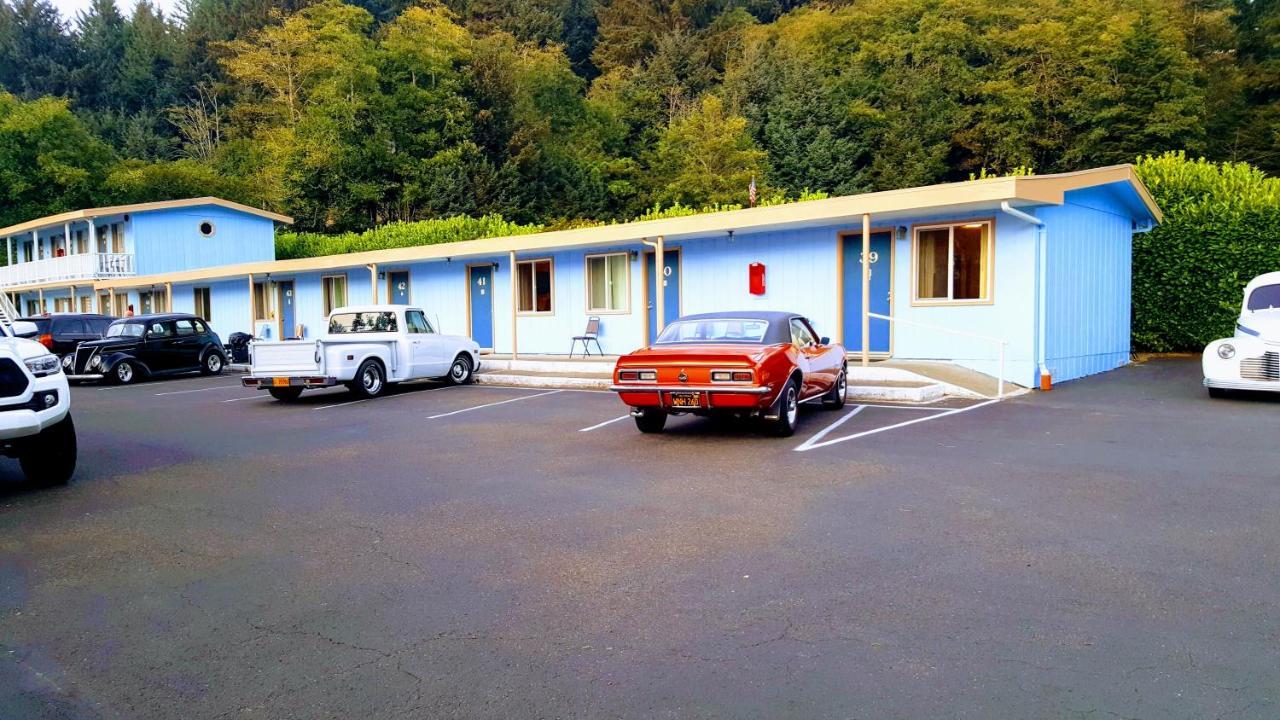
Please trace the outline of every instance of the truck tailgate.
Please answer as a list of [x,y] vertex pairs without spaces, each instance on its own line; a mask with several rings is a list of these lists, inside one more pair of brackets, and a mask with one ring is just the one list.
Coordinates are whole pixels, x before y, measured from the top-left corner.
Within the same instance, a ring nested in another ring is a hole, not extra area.
[[315,375],[322,371],[316,360],[317,345],[315,341],[302,340],[269,342],[254,341],[252,345],[252,358],[251,373],[256,376],[277,375]]

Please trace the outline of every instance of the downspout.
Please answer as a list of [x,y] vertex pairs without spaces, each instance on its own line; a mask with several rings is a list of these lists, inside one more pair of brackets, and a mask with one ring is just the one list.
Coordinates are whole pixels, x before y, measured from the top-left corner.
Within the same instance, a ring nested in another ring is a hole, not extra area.
[[1000,207],[1004,213],[1037,226],[1036,258],[1037,262],[1036,287],[1036,310],[1037,320],[1036,343],[1036,360],[1041,382],[1042,389],[1048,389],[1047,381],[1051,376],[1046,364],[1047,268],[1047,245],[1045,223],[1042,219],[1013,207],[1009,201],[1002,201]]

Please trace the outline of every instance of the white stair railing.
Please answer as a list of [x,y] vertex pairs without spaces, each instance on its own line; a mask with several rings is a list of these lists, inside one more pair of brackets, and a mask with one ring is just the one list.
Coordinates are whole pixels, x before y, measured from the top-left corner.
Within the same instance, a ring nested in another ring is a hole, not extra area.
[[1003,399],[1006,349],[1008,341],[1004,339],[955,329],[939,325],[894,317],[876,313],[866,313],[869,317],[893,322],[900,323],[977,339],[995,343],[998,349],[997,399]]
[[13,327],[13,323],[20,315],[17,309],[12,302],[8,292],[0,288],[0,327],[2,327],[4,333],[10,337],[16,337]]

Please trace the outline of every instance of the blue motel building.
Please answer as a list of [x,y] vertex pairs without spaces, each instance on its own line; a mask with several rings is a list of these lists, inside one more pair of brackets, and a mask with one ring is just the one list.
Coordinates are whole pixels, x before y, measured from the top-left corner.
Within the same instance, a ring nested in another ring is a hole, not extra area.
[[1059,382],[1118,368],[1130,360],[1132,237],[1161,221],[1161,212],[1131,166],[1123,165],[1062,174],[984,179],[649,221],[311,258],[275,260],[274,234],[290,217],[210,197],[73,211],[0,228],[7,264],[0,268],[0,284],[26,315],[56,312],[143,313],[166,310],[201,314],[224,338],[237,330],[262,338],[316,338],[324,332],[326,315],[334,306],[399,302],[423,307],[440,332],[471,335],[482,347],[499,354],[566,354],[591,317],[600,319],[600,342],[605,354],[621,354],[650,343],[662,325],[684,314],[738,309],[795,311],[807,315],[821,333],[862,353],[865,296],[866,350],[871,357],[948,361],[1019,385],[1036,386],[1044,373]]

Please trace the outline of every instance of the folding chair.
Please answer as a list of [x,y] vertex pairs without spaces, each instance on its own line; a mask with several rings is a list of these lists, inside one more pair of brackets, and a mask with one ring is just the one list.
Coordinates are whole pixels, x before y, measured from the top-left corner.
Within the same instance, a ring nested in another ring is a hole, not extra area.
[[587,327],[583,335],[574,336],[571,342],[571,347],[569,357],[572,357],[577,343],[582,342],[584,349],[584,356],[590,356],[589,342],[594,342],[597,347],[597,351],[600,356],[604,354],[600,345],[598,338],[600,327],[600,317],[593,316],[588,319]]

